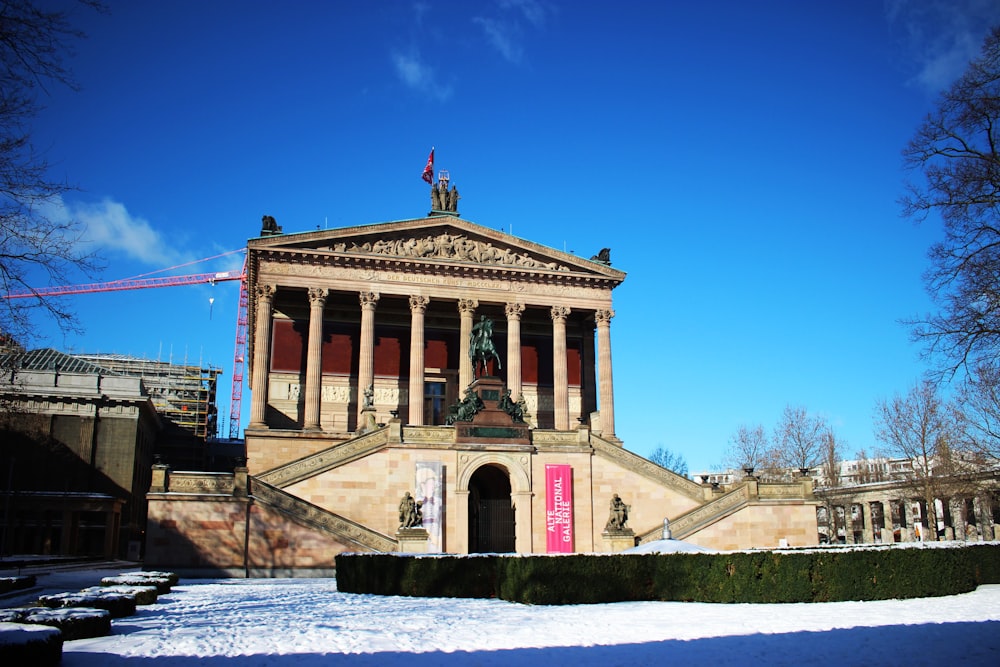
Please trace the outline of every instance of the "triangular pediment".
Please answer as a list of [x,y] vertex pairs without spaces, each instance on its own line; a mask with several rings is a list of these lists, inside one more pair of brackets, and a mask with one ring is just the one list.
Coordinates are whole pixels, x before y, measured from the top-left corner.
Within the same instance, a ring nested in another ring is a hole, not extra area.
[[452,216],[443,215],[416,219],[296,233],[262,236],[249,242],[250,249],[273,255],[320,254],[341,256],[346,259],[377,259],[384,262],[391,261],[480,266],[496,270],[539,272],[568,275],[586,274],[615,282],[623,281],[626,274],[611,267],[607,254],[599,253],[588,259],[538,244]]

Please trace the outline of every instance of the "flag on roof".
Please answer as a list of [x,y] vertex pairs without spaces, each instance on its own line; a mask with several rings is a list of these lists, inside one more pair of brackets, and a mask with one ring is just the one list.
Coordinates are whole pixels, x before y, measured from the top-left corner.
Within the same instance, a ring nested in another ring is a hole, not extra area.
[[434,153],[434,148],[432,148],[429,155],[427,162],[422,174],[422,179],[429,184],[433,184],[433,175]]

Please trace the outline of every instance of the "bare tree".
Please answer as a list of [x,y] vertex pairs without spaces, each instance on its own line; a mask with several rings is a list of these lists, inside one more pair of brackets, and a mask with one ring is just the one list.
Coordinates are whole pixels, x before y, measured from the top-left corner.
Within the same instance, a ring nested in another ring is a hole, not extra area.
[[836,435],[832,428],[827,428],[822,435],[821,456],[822,476],[827,486],[834,487],[840,486],[841,482],[841,466],[843,459],[843,449],[844,445]]
[[958,417],[964,447],[982,462],[995,464],[1000,462],[1000,368],[996,364],[980,363],[966,376],[957,393],[956,399],[962,407]]
[[649,460],[664,468],[686,477],[688,474],[688,465],[683,456],[660,445],[649,455]]
[[903,152],[904,165],[923,176],[920,182],[907,184],[907,194],[900,200],[905,214],[919,221],[936,212],[943,219],[944,239],[930,248],[931,267],[925,274],[925,284],[939,311],[908,321],[914,340],[924,343],[926,356],[937,360],[940,377],[950,377],[961,368],[971,368],[983,360],[995,359],[1000,345],[1000,167],[1000,27],[993,28],[985,40],[981,57],[970,64],[966,72],[942,96],[935,111],[929,114]]
[[737,430],[730,438],[723,463],[728,468],[745,470],[752,469],[759,473],[769,474],[773,472],[775,465],[771,448],[765,429],[762,425],[744,425],[739,426]]
[[[0,0],[0,287],[5,295],[9,290],[28,289],[42,281],[51,284],[64,283],[75,271],[90,276],[99,268],[99,259],[79,242],[85,229],[82,225],[66,218],[54,206],[72,186],[50,179],[48,162],[32,141],[30,127],[41,108],[40,97],[47,92],[46,85],[76,87],[75,81],[63,63],[71,55],[69,44],[83,35],[72,27],[67,11],[46,9],[31,0]],[[17,339],[30,338],[32,313],[39,308],[55,319],[65,331],[77,328],[76,318],[63,301],[49,297],[0,301],[0,329]],[[100,3],[93,0],[77,0],[83,5],[103,9]]]
[[786,406],[775,430],[774,445],[778,462],[782,467],[803,470],[810,469],[820,464],[823,457],[824,437],[829,428],[823,418],[809,416],[805,408],[797,406]]
[[951,472],[950,463],[957,434],[954,411],[940,397],[934,384],[927,380],[914,385],[905,396],[897,394],[891,399],[878,401],[875,408],[875,430],[877,438],[887,446],[891,452],[911,461],[913,475],[921,488],[927,512],[928,526],[932,539],[936,538],[938,519],[934,499],[945,494],[946,475]]

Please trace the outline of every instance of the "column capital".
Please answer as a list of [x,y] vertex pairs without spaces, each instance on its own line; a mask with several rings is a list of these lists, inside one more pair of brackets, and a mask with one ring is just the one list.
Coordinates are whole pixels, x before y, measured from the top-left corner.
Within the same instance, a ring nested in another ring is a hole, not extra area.
[[256,295],[258,299],[268,301],[272,300],[276,290],[276,285],[268,283],[260,283],[256,285]]
[[379,293],[371,291],[363,291],[359,293],[359,301],[362,307],[369,307],[374,308],[379,300],[380,297]]
[[329,290],[325,288],[309,288],[308,293],[310,304],[320,306],[324,305],[329,293]]
[[599,309],[595,311],[595,321],[602,324],[605,323],[610,323],[610,321],[615,315],[615,311],[611,309]]
[[570,307],[562,306],[551,306],[551,317],[553,321],[565,321],[571,311]]
[[473,314],[478,306],[478,300],[474,299],[463,298],[458,300],[458,311],[462,314]]
[[412,312],[425,312],[427,306],[429,302],[429,298],[425,296],[415,295],[411,295],[409,298],[409,305]]
[[507,320],[520,320],[522,314],[525,309],[525,305],[523,303],[515,302],[505,303],[505,312]]

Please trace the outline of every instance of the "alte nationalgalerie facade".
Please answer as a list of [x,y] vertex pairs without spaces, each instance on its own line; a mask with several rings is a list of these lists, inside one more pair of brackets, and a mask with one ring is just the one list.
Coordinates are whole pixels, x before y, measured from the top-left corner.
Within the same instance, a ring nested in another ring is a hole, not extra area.
[[[415,219],[285,235],[270,216],[247,246],[248,337],[251,419],[245,430],[247,461],[232,474],[183,473],[154,465],[146,564],[191,570],[268,574],[332,568],[334,556],[341,551],[500,552],[608,552],[660,538],[667,518],[674,537],[718,549],[816,544],[816,505],[809,480],[790,484],[763,484],[751,479],[723,488],[695,483],[626,450],[616,434],[612,354],[613,291],[625,278],[603,251],[589,260],[465,221],[453,208]],[[477,374],[470,351],[474,332],[490,324],[497,355]],[[418,526],[401,525],[405,494],[418,501],[423,520]],[[609,521],[609,504],[616,494],[629,507],[624,529]]]

